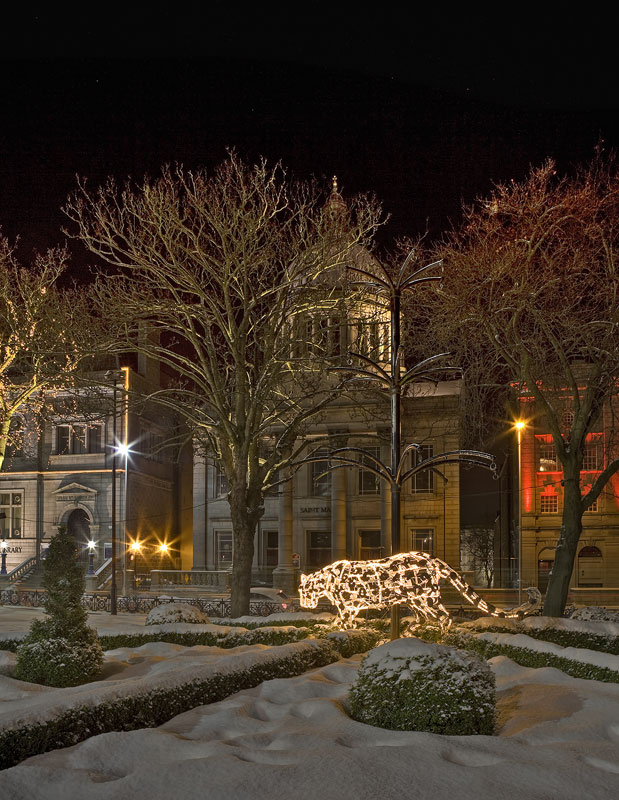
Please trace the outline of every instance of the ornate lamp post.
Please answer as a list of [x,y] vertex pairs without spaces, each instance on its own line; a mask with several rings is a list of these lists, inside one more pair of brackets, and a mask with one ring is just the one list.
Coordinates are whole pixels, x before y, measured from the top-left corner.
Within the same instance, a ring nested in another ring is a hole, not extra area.
[[132,542],[129,549],[131,554],[130,558],[133,565],[133,586],[134,592],[137,588],[137,558],[141,551],[142,544],[137,540]]
[[521,434],[526,425],[523,420],[517,420],[514,425],[517,432],[518,454],[518,603],[521,604],[522,578],[522,479],[521,446]]
[[88,541],[89,557],[88,575],[93,577],[94,573],[94,562],[95,542],[92,540]]
[[0,552],[1,560],[0,575],[7,575],[6,563],[7,547],[7,543],[3,537],[0,543]]

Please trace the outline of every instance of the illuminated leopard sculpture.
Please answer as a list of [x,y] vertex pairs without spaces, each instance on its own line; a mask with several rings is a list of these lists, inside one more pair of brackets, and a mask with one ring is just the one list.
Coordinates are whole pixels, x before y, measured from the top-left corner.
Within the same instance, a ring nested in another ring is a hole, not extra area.
[[301,607],[316,608],[320,596],[326,597],[337,609],[339,617],[343,624],[352,625],[361,610],[372,608],[383,608],[398,604],[406,605],[417,618],[438,622],[444,630],[451,625],[451,616],[441,601],[440,581],[445,580],[452,584],[462,597],[487,615],[499,617],[521,617],[536,610],[541,604],[541,594],[537,588],[527,588],[528,601],[517,607],[509,610],[499,609],[488,603],[470,587],[456,571],[445,562],[424,552],[408,552],[373,561],[337,561],[313,573],[301,576],[299,591]]

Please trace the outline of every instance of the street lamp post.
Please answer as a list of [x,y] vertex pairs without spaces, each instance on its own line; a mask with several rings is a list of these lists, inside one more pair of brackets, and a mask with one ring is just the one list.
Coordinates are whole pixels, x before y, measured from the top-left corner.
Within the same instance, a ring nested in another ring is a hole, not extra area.
[[515,421],[515,427],[517,432],[518,454],[518,604],[521,605],[522,579],[522,481],[521,458],[521,437],[522,431],[525,427],[525,422],[521,420]]
[[136,591],[137,589],[137,567],[138,563],[137,558],[141,551],[141,543],[137,540],[132,542],[130,546],[131,556],[131,561],[133,565],[133,590]]
[[88,541],[89,557],[88,575],[93,577],[94,573],[94,562],[95,542],[92,540]]
[[1,558],[0,575],[7,575],[6,563],[7,547],[7,543],[3,537],[0,543],[0,554]]

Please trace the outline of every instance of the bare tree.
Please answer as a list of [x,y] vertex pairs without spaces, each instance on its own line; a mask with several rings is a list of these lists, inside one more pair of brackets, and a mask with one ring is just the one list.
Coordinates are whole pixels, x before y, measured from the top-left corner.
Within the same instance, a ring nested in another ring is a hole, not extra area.
[[[505,378],[518,393],[532,398],[543,425],[551,434],[563,472],[564,507],[554,566],[545,600],[544,615],[559,616],[564,609],[585,510],[595,501],[619,466],[618,454],[608,447],[605,464],[586,491],[580,486],[587,435],[595,431],[603,411],[613,405],[619,386],[619,277],[615,257],[619,243],[619,182],[614,161],[597,155],[592,164],[572,177],[558,177],[552,161],[532,171],[526,180],[498,186],[490,196],[466,209],[462,227],[448,236],[439,251],[444,259],[444,286],[436,296],[436,326],[449,335],[454,349],[487,350],[489,366],[487,373],[497,376],[497,356],[506,371]],[[483,378],[477,362],[478,381]]]
[[84,292],[75,288],[61,289],[58,282],[65,270],[67,256],[64,250],[50,250],[44,255],[37,255],[33,264],[28,267],[19,264],[8,241],[0,236],[0,470],[3,465],[8,450],[20,447],[24,431],[24,419],[29,426],[33,424],[49,396],[59,387],[67,387],[76,378],[78,369],[92,353],[92,343],[90,339],[89,307]]
[[464,560],[471,560],[473,567],[476,572],[482,572],[487,588],[491,587],[494,576],[494,545],[495,533],[492,528],[473,526],[463,528],[461,532],[461,545],[463,552]]
[[[345,209],[340,202],[323,205],[314,185],[290,183],[280,165],[269,167],[263,159],[252,168],[233,154],[211,175],[166,167],[159,178],[119,190],[113,181],[92,194],[82,183],[64,210],[77,226],[77,235],[92,252],[120,271],[114,275],[102,275],[97,286],[101,306],[107,308],[125,345],[155,357],[179,379],[153,398],[179,411],[193,434],[219,462],[227,479],[233,531],[232,614],[248,613],[255,528],[263,512],[263,495],[294,454],[295,442],[307,421],[325,407],[337,390],[335,379],[325,379],[323,357],[330,352],[328,315],[337,316],[336,280],[314,280],[328,269],[341,274],[347,261],[368,246],[379,220],[379,210],[371,198],[356,198]],[[137,341],[134,336],[136,324],[148,323],[152,335]]]

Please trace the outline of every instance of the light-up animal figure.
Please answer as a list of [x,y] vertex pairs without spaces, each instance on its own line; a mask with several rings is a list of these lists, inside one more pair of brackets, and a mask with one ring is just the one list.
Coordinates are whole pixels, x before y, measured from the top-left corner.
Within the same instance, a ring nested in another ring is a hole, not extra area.
[[313,573],[301,576],[299,591],[301,606],[308,608],[316,608],[320,596],[326,597],[336,608],[343,624],[352,625],[361,610],[372,608],[385,608],[399,603],[410,608],[414,616],[430,621],[436,621],[445,629],[451,625],[451,617],[442,602],[439,581],[448,580],[464,599],[488,615],[499,617],[521,617],[536,610],[541,604],[541,594],[537,588],[527,588],[528,601],[517,607],[509,610],[499,609],[488,603],[470,587],[456,571],[445,562],[424,552],[407,552],[378,560],[366,561],[337,561]]

